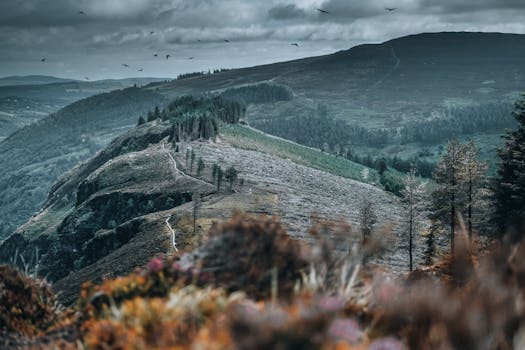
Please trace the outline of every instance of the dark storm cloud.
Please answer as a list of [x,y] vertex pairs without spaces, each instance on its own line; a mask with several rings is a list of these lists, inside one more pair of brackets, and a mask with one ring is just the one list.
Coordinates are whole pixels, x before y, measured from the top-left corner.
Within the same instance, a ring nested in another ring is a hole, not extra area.
[[490,10],[503,10],[507,9],[520,10],[525,10],[525,1],[521,0],[480,0],[471,2],[462,0],[443,0],[439,1],[431,0],[422,0],[419,7],[422,12],[428,11],[437,12],[445,14],[455,14],[459,12],[465,12],[469,13]]
[[360,2],[341,0],[329,0],[322,3],[321,8],[329,12],[330,16],[319,14],[319,17],[325,20],[330,20],[330,17],[349,20],[350,19],[356,19],[360,18],[373,17],[384,13],[387,2],[374,0]]
[[[83,0],[27,0],[23,1],[11,0],[4,0],[0,2],[0,23],[2,26],[25,27],[69,26],[73,25],[76,26],[89,23],[98,23],[102,22],[115,23],[127,23],[134,24],[146,22],[152,18],[150,10],[156,8],[144,0],[109,0],[105,1],[101,0],[95,0],[91,1]],[[86,15],[79,14],[82,10]]]
[[[153,53],[170,54],[177,61],[176,70],[205,69],[217,65],[228,66],[251,65],[330,52],[366,42],[380,42],[400,36],[422,32],[441,31],[499,31],[525,33],[525,0],[264,0],[0,0],[0,75],[8,75],[10,67],[26,65],[32,69],[55,69],[65,72],[71,65],[71,71],[104,69],[116,75],[122,74],[120,63],[122,59],[138,61],[136,65],[145,65],[150,61],[153,68],[163,71],[176,68],[165,61],[153,61]],[[186,57],[196,57],[191,63],[180,63]],[[40,57],[50,57],[45,65],[40,64]],[[385,7],[396,7],[397,11],[387,12]],[[290,47],[291,42],[299,42],[301,47]],[[326,10],[329,14],[319,13],[318,8]],[[104,68],[98,67],[102,60]]]
[[285,20],[303,18],[307,17],[305,10],[299,8],[294,4],[280,4],[271,8],[268,12],[269,18],[277,20]]

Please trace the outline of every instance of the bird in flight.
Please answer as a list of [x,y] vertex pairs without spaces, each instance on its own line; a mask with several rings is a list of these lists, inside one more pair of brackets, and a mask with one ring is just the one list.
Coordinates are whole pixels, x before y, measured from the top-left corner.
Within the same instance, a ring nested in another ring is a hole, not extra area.
[[301,46],[297,43],[293,43],[290,45],[298,47]]
[[193,57],[189,57],[188,60],[193,60],[195,58]]
[[155,33],[155,31],[150,31],[150,35],[156,34]]
[[167,61],[171,56],[170,54],[167,54],[166,57]]
[[230,43],[230,40],[226,39],[224,39],[224,42],[229,43]]
[[325,14],[329,14],[331,13],[325,10],[321,9],[318,8],[317,11],[319,11],[321,13]]
[[42,58],[41,61],[42,62],[46,62],[47,59],[46,58]]
[[84,77],[85,80],[88,81],[91,79],[88,77]]
[[158,57],[158,53],[154,53],[153,55],[154,57]]
[[141,69],[138,69],[138,72],[143,72],[143,68],[139,68]]
[[398,9],[396,8],[385,8],[388,12],[392,12]]
[[79,11],[78,14],[81,15],[85,15],[87,14],[83,11]]
[[129,65],[127,64],[122,64],[122,66],[129,68]]

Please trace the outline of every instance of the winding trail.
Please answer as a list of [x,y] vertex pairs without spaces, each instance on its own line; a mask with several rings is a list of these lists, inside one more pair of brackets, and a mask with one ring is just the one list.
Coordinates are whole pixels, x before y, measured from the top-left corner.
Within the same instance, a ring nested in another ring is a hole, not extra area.
[[[173,167],[173,174],[176,179],[179,174],[180,172],[178,169],[176,161],[169,151],[165,146],[165,142],[162,142],[161,146],[162,148],[167,154]],[[166,218],[165,222],[170,232],[172,239],[172,245],[175,251],[178,252],[178,250],[176,242],[176,233],[173,229],[169,222],[171,215]]]
[[371,90],[372,90],[378,87],[382,84],[399,68],[401,61],[397,55],[394,48],[392,46],[391,48],[391,52],[393,57],[396,61],[396,62],[393,68],[382,78],[373,85],[370,89]]
[[176,243],[176,234],[169,222],[171,215],[167,217],[165,222],[171,234],[172,238],[172,245],[175,251],[178,252],[178,249]]
[[167,148],[166,150],[165,144],[166,143],[162,142],[162,148],[167,154],[170,159],[171,162],[173,167],[175,179],[179,174],[180,172],[178,169],[176,161]]

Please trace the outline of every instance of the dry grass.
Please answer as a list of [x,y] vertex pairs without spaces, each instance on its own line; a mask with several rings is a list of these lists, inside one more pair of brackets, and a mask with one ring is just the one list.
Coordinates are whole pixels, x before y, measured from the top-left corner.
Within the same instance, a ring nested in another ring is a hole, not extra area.
[[[179,256],[153,258],[146,267],[128,276],[104,281],[100,286],[86,285],[77,308],[82,314],[78,343],[69,343],[69,348],[94,349],[373,349],[522,349],[525,345],[525,281],[525,244],[521,243],[513,246],[493,245],[490,250],[479,253],[479,247],[464,237],[458,239],[456,255],[443,258],[433,267],[400,277],[392,277],[368,265],[367,260],[372,253],[380,254],[383,243],[373,239],[351,246],[346,255],[334,254],[333,238],[352,229],[345,224],[320,222],[311,231],[313,245],[306,245],[290,238],[275,219],[237,216],[229,222],[214,226],[193,265],[182,266]],[[7,328],[3,330],[27,334],[27,328]]]

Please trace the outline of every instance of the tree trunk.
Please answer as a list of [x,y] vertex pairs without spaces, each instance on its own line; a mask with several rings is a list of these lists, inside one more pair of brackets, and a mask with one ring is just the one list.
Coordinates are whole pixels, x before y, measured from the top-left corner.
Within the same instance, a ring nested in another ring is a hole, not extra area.
[[469,195],[468,202],[468,229],[469,239],[472,240],[472,234],[473,230],[472,223],[472,206],[473,196],[472,194],[473,190],[472,179],[470,179],[469,182],[469,192],[468,197]]
[[413,270],[413,208],[410,209],[409,229],[409,266],[411,273]]
[[451,197],[451,202],[450,223],[450,230],[451,250],[451,254],[454,255],[455,251],[455,193],[453,190]]
[[450,223],[450,232],[451,250],[451,254],[454,255],[455,253],[455,204],[456,178],[456,174],[455,169],[453,169],[452,174],[451,198],[451,202]]

